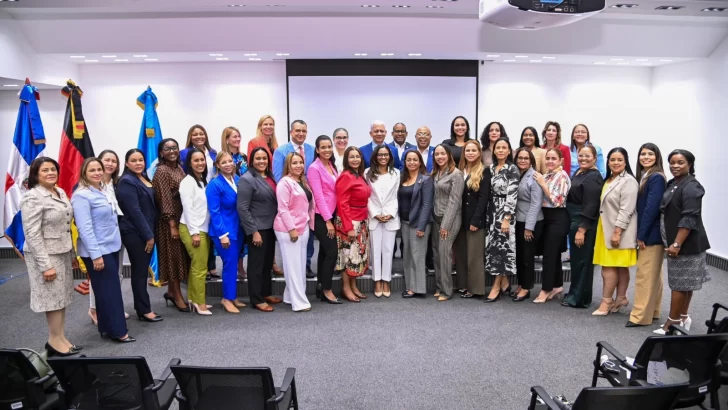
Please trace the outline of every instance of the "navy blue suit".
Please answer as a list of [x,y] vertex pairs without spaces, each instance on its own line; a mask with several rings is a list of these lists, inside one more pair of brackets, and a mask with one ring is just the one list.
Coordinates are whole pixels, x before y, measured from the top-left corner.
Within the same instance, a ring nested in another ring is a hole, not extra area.
[[404,147],[403,151],[400,151],[398,147],[394,141],[391,141],[393,142],[387,144],[393,151],[393,153],[395,149],[398,154],[395,159],[398,159],[400,164],[399,165],[398,169],[402,170],[404,167],[403,156],[405,152],[411,149],[416,149],[416,145],[414,145],[406,141]]
[[644,188],[639,191],[637,203],[637,216],[638,224],[637,239],[644,242],[646,246],[658,245],[662,244],[660,229],[660,205],[666,186],[666,181],[663,175],[657,174],[653,174],[648,179]]
[[127,251],[131,267],[131,283],[134,299],[134,308],[138,315],[143,315],[151,312],[151,307],[147,287],[148,268],[150,263],[152,254],[145,251],[146,241],[155,238],[155,229],[157,225],[158,211],[155,204],[154,191],[152,187],[148,187],[136,176],[132,174],[123,174],[119,180],[115,191],[118,203],[123,215],[119,223],[119,228],[122,242]]
[[[358,148],[361,152],[365,166],[365,168],[370,168],[370,161],[373,151],[373,143],[370,143]],[[386,145],[390,148],[391,154],[394,158],[394,167],[401,170],[402,168],[401,161],[400,161],[398,149],[385,142],[385,143],[379,145]]]
[[[208,234],[213,241],[217,252],[223,262],[222,276],[223,286],[223,298],[232,301],[236,300],[237,278],[237,265],[244,239],[244,234],[240,228],[239,216],[237,210],[237,191],[225,179],[223,174],[219,174],[209,182],[206,188],[206,194],[210,219]],[[226,233],[231,245],[226,249],[222,248],[221,239]],[[235,187],[239,180],[238,175],[233,175]]]

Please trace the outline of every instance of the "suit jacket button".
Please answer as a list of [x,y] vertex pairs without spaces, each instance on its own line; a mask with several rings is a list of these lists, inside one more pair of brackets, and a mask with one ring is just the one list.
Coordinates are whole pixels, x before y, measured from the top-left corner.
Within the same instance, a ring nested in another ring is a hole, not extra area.
[[70,228],[68,231],[67,229],[67,232],[71,232]]

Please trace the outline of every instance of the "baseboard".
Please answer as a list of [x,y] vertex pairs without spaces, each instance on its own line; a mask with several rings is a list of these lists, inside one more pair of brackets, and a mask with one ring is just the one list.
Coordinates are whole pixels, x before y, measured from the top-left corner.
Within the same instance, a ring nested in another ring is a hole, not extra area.
[[728,271],[728,259],[715,255],[716,254],[706,253],[706,263],[707,265],[724,271]]

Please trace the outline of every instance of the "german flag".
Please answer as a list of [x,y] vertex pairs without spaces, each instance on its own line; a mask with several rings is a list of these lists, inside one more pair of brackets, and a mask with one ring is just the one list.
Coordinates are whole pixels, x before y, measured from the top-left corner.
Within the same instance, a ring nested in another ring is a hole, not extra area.
[[64,120],[59,157],[59,164],[61,169],[58,186],[64,190],[70,199],[72,192],[80,177],[80,169],[84,159],[95,156],[88,132],[83,118],[81,99],[83,92],[73,81],[69,79],[66,86],[61,91],[62,95],[68,99]]

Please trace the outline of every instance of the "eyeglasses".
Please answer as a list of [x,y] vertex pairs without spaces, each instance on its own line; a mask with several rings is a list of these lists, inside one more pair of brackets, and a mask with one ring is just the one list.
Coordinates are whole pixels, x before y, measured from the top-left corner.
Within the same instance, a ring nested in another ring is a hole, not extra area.
[[179,151],[179,147],[175,146],[171,147],[164,147],[161,149],[165,152],[172,152]]
[[348,140],[349,137],[347,136],[339,136],[335,137],[335,140]]
[[426,137],[431,135],[430,133],[424,132],[420,132],[415,134],[417,135],[415,136],[420,137],[418,136]]

